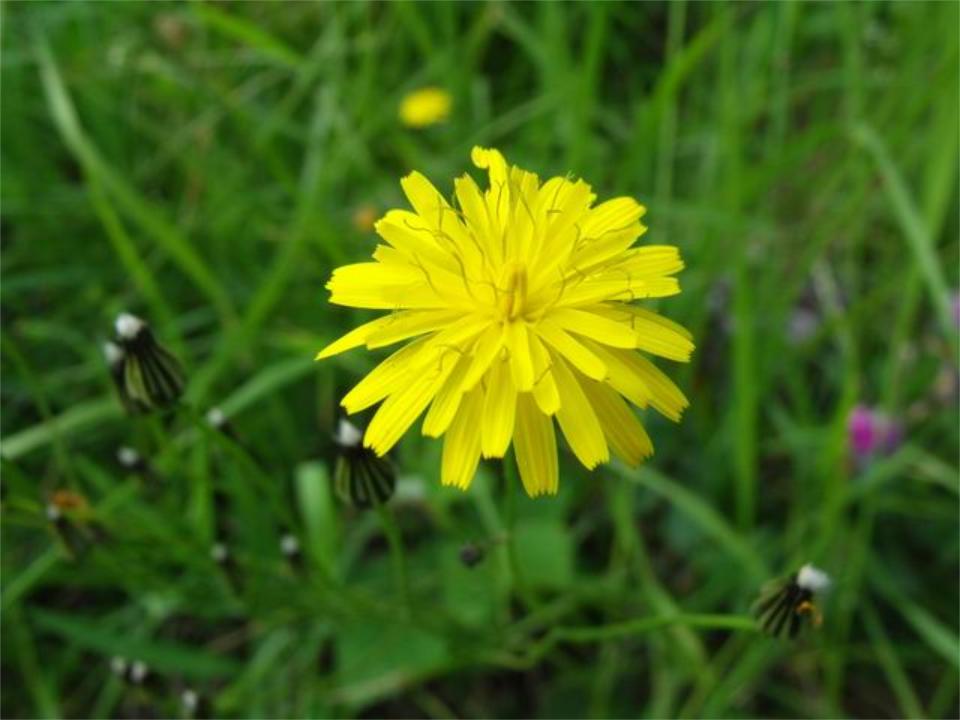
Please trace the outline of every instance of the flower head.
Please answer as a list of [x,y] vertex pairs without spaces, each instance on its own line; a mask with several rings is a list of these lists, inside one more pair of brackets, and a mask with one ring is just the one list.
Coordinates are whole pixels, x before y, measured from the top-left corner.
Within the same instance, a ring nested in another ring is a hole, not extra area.
[[171,353],[157,343],[148,324],[138,317],[128,313],[121,313],[115,321],[116,343],[105,343],[104,352],[123,404],[131,413],[147,411],[153,408],[166,408],[176,403],[183,392],[183,374],[180,364]]
[[376,222],[378,213],[372,205],[364,204],[356,208],[353,212],[351,220],[354,227],[357,231],[366,233],[372,231]]
[[903,433],[901,424],[882,412],[864,405],[858,405],[851,411],[847,424],[849,444],[855,459],[860,462],[866,461],[878,455],[888,454],[896,450],[902,439]]
[[556,177],[541,183],[537,175],[508,164],[498,151],[474,147],[472,160],[489,174],[489,188],[482,191],[468,174],[455,180],[456,207],[448,203],[425,177],[414,171],[400,182],[414,210],[391,210],[376,224],[377,233],[387,242],[374,251],[374,261],[337,268],[327,286],[334,304],[391,311],[334,342],[318,353],[318,360],[363,345],[372,349],[413,340],[386,359],[344,397],[341,404],[352,414],[383,401],[365,432],[364,445],[383,455],[426,409],[423,434],[444,438],[441,478],[444,484],[467,488],[481,457],[503,457],[513,441],[523,485],[531,496],[557,492],[558,472],[554,417],[576,457],[589,469],[609,460],[610,450],[634,466],[654,451],[649,437],[626,401],[643,408],[649,406],[676,422],[688,402],[682,393],[640,350],[678,361],[688,361],[694,346],[686,329],[631,301],[673,295],[680,291],[674,275],[684,267],[676,248],[667,246],[631,247],[646,228],[639,222],[645,209],[630,197],[616,198],[595,206],[591,187],[581,180]]
[[402,100],[399,109],[399,115],[402,122],[409,127],[420,128],[443,122],[448,118],[452,105],[452,99],[449,93],[439,87],[426,87],[407,94]]
[[819,627],[823,620],[820,610],[815,601],[816,596],[828,590],[832,581],[827,573],[811,564],[807,563],[789,577],[767,583],[761,590],[758,600],[754,603],[753,610],[763,631],[774,636],[794,638],[805,622],[811,622],[814,627]]

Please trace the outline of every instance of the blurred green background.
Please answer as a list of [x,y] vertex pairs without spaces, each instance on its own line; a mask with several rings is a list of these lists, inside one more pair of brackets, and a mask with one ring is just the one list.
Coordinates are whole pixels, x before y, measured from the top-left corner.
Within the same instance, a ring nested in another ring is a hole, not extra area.
[[[958,448],[956,322],[950,303],[958,283],[958,5],[954,3],[140,3],[47,3],[2,5],[2,446],[3,465],[2,714],[9,717],[186,716],[180,693],[195,690],[201,716],[537,717],[956,717],[958,712]],[[602,198],[631,194],[648,206],[646,242],[678,244],[687,262],[682,295],[660,303],[660,311],[692,329],[699,349],[688,367],[660,363],[693,402],[680,426],[647,417],[657,453],[639,472],[615,465],[588,474],[562,447],[560,496],[533,501],[504,487],[497,463],[484,463],[468,494],[439,486],[439,443],[410,432],[393,454],[402,480],[386,514],[355,512],[330,495],[331,437],[340,396],[384,355],[358,351],[315,365],[315,350],[371,314],[327,305],[323,285],[335,265],[367,259],[377,242],[363,216],[405,205],[397,180],[417,168],[448,193],[475,143],[498,147],[514,162],[539,173],[582,175]],[[118,311],[140,313],[185,364],[189,378],[185,407],[169,417],[127,418],[117,400],[100,350]],[[823,627],[790,644],[753,633],[746,613],[761,584],[810,560],[834,576]],[[857,459],[848,443],[847,418],[857,403],[879,408],[903,427],[903,442],[890,452]],[[91,510],[75,523],[89,547],[71,559],[53,534],[44,506],[62,488],[83,494]],[[449,122],[415,131],[399,123],[396,109],[407,91],[437,84],[454,97]],[[133,685],[110,670],[116,657],[149,666],[147,681]],[[115,459],[119,446],[136,447],[151,472],[132,473]],[[206,427],[202,415],[216,405],[230,418],[230,435]],[[284,532],[299,538],[303,562],[291,565],[279,551]],[[473,569],[459,559],[465,542],[486,551]],[[218,566],[209,550],[224,541],[232,561]]]

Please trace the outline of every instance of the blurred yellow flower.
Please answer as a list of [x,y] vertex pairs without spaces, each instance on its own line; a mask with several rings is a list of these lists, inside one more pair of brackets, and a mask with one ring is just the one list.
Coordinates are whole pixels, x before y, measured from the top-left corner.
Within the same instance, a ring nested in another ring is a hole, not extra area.
[[406,94],[400,104],[399,113],[400,119],[405,125],[416,128],[424,127],[445,121],[449,116],[452,104],[452,99],[449,93],[439,87],[426,87]]
[[368,232],[374,229],[374,226],[377,219],[377,210],[371,205],[365,204],[356,207],[352,215],[352,223],[355,229],[361,232]]
[[595,196],[585,182],[556,176],[542,184],[537,175],[507,164],[499,151],[476,147],[471,154],[475,166],[489,171],[489,188],[484,191],[466,174],[454,181],[457,207],[452,207],[424,176],[414,171],[400,182],[414,210],[390,210],[375,226],[383,240],[370,261],[336,269],[327,285],[333,304],[391,311],[334,341],[317,355],[318,360],[363,345],[372,350],[416,338],[382,362],[343,398],[342,405],[353,414],[383,401],[366,430],[364,444],[382,455],[394,445],[424,410],[423,435],[444,437],[441,477],[443,484],[468,488],[481,457],[503,457],[513,441],[523,486],[531,496],[558,491],[558,470],[554,417],[576,457],[589,469],[609,460],[610,450],[633,466],[653,452],[651,440],[625,399],[640,407],[650,406],[675,422],[688,403],[681,391],[637,349],[674,360],[687,362],[694,347],[689,333],[682,327],[631,301],[673,295],[681,291],[674,275],[684,267],[676,247],[631,245],[646,229],[639,221],[646,210],[629,196],[594,205]]

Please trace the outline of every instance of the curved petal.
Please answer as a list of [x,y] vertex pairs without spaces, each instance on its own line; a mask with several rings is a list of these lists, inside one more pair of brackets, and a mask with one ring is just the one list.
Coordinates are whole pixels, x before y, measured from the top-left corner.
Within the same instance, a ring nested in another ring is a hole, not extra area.
[[604,380],[607,375],[607,369],[602,360],[594,353],[577,340],[573,338],[562,328],[547,317],[541,320],[536,327],[536,332],[542,339],[582,372],[589,377],[596,380]]
[[513,433],[515,419],[517,393],[506,360],[499,359],[493,363],[485,379],[485,398],[482,424],[480,429],[482,453],[485,458],[503,457],[508,447]]
[[647,457],[653,454],[653,445],[644,427],[629,406],[616,391],[604,384],[586,380],[581,385],[596,414],[610,447],[616,455],[629,465],[637,466]]
[[556,415],[557,419],[570,447],[583,465],[589,469],[609,460],[609,452],[601,425],[576,376],[563,359],[554,355],[554,370],[560,395],[561,405]]
[[558,489],[558,464],[555,433],[551,416],[542,413],[530,393],[519,393],[517,400],[517,415],[514,433],[514,444],[517,462],[522,483],[528,495],[533,498],[543,494],[555,494]]
[[321,349],[315,357],[315,360],[321,360],[360,346],[365,344],[368,337],[389,324],[391,316],[387,315],[371,321],[357,327]]
[[481,452],[481,442],[477,427],[481,421],[483,410],[483,390],[478,387],[465,395],[456,416],[445,436],[442,455],[441,470],[441,481],[443,485],[451,485],[464,489],[468,488],[475,474]]

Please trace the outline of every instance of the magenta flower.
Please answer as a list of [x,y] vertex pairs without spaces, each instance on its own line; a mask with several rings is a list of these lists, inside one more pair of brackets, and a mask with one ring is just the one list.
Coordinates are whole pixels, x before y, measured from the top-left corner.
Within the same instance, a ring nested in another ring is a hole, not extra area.
[[864,405],[857,405],[852,411],[848,419],[848,441],[854,456],[857,460],[865,460],[881,455],[886,455],[895,451],[902,441],[902,428],[899,422],[882,412]]

